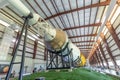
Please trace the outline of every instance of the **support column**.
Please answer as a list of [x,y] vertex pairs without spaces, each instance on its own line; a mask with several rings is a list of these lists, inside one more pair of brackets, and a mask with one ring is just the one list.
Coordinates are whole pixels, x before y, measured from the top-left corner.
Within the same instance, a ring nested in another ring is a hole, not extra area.
[[93,63],[93,57],[91,57],[90,60],[89,59],[91,66]]
[[95,60],[97,65],[100,66],[99,62],[98,61],[95,56],[94,54],[93,56]]
[[115,31],[115,30],[110,22],[111,21],[107,21],[106,26],[114,40],[120,51],[120,42],[118,37]]
[[93,56],[92,59],[92,63],[94,67],[95,61],[94,57]]
[[37,58],[36,57],[37,48],[38,42],[36,39],[34,42],[34,48],[33,55],[33,59]]
[[100,35],[102,39],[104,44],[105,44],[105,47],[110,57],[112,62],[113,62],[115,69],[118,70],[118,66],[113,56],[109,47],[106,39],[103,33],[100,34]]
[[94,66],[95,63],[95,59],[93,55],[93,57],[92,61]]
[[89,61],[90,63],[91,66],[92,64],[92,56]]
[[[20,33],[18,32],[15,40],[13,49],[12,53],[14,52],[16,45],[17,44]],[[11,55],[13,56],[14,54]]]
[[47,49],[45,47],[44,52],[44,61],[46,61]]
[[103,50],[102,47],[101,42],[99,45],[99,48],[104,59],[106,63],[108,69],[109,69],[109,65],[107,59]]
[[96,52],[95,50],[95,55],[98,62],[101,68],[101,65],[98,57]]
[[103,65],[99,55],[96,49],[96,56],[97,56],[100,63],[101,67],[103,67]]
[[97,46],[97,49],[96,49],[99,57],[103,66],[104,67],[105,67],[103,61],[103,59],[102,58],[99,50]]

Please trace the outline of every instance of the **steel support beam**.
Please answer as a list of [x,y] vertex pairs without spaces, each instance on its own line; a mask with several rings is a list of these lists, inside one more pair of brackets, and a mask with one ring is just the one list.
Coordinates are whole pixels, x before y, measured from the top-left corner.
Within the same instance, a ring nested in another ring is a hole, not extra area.
[[91,41],[84,41],[72,42],[73,43],[81,43],[92,42],[96,42],[93,40],[89,40]]
[[93,61],[94,57],[92,56],[90,60],[91,65],[93,65]]
[[93,66],[93,62],[94,58],[93,56],[91,62],[92,64]]
[[91,48],[82,48],[79,50],[84,51],[90,51]]
[[46,61],[47,55],[47,49],[45,47],[44,52],[44,61]]
[[108,69],[109,69],[109,65],[106,57],[102,47],[101,42],[99,46],[98,48],[99,48],[104,59],[106,63]]
[[103,65],[99,55],[98,54],[97,50],[96,49],[95,53],[98,60],[101,66],[102,68],[103,66]]
[[93,46],[91,45],[77,45],[77,47],[89,46]]
[[99,65],[99,64],[95,56],[96,55],[91,56],[95,59],[95,65],[96,63],[98,67]]
[[98,65],[99,66],[101,66],[99,61],[95,53],[93,56],[95,58]]
[[80,26],[76,26],[68,28],[64,28],[63,30],[65,31],[75,29],[82,28],[89,27],[93,26],[91,27],[97,27],[101,26],[101,23],[94,23],[96,24],[92,24]]
[[115,69],[116,69],[118,70],[118,66],[113,56],[108,44],[106,39],[103,33],[100,34],[100,35],[104,44],[107,51],[110,57],[110,58],[114,65]]
[[95,66],[96,62],[95,58],[96,57],[92,56],[92,60],[93,66]]
[[96,36],[98,34],[88,34],[86,35],[75,36],[71,36],[68,38],[73,38],[84,37],[92,36]]
[[94,67],[95,61],[94,56],[92,60],[93,65]]
[[33,59],[37,58],[36,57],[37,48],[38,42],[36,39],[34,42],[34,48],[33,55]]
[[102,60],[101,54],[98,48],[97,49],[97,53],[101,62],[103,67],[105,67],[104,63],[103,62],[103,58]]
[[[25,18],[25,19],[21,32],[18,38],[18,41],[16,45],[15,49],[12,54],[14,54],[10,63],[8,72],[6,76],[5,80],[9,80],[14,63],[15,64],[16,64],[20,63],[20,69],[19,76],[18,80],[22,80],[23,76],[23,72],[25,59],[26,45],[27,34],[28,26],[28,19],[32,17],[31,15],[28,16],[23,18]],[[18,62],[16,63],[15,60],[17,53],[20,43],[20,42],[22,38],[22,36],[24,32],[25,30],[24,42],[23,40],[24,44],[23,42],[23,47],[21,59],[21,62]]]
[[92,49],[90,48],[78,48],[81,49]]
[[48,19],[54,18],[58,16],[59,16],[70,13],[77,11],[84,10],[90,8],[96,7],[105,6],[110,4],[110,0],[106,0],[106,1],[99,3],[97,3],[90,5],[78,8],[66,11],[55,14],[46,18],[43,19],[48,20],[50,20]]
[[93,64],[93,57],[91,57],[90,62],[92,66]]
[[[91,51],[88,57],[89,60],[93,54],[94,56],[95,50],[96,52],[97,45],[95,44],[94,43],[94,47]],[[99,46],[100,42],[98,38],[97,43]]]
[[115,30],[110,22],[111,21],[107,21],[106,26],[109,31],[111,34],[115,42],[119,49],[120,51],[120,42],[118,37],[115,31]]
[[12,54],[12,56],[15,55],[13,54],[17,44],[20,33],[18,32],[17,31],[17,35],[15,40],[13,49]]
[[95,65],[96,61],[94,57],[93,58],[93,65]]

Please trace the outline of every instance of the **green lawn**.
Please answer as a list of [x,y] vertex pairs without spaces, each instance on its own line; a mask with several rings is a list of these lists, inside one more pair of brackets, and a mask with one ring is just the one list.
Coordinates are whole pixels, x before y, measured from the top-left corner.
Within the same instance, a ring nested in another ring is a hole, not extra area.
[[92,71],[92,72],[86,69],[82,68],[77,68],[79,69],[75,69],[71,72],[67,72],[69,71],[62,70],[59,72],[52,71],[46,72],[35,73],[31,75],[27,76],[25,76],[23,80],[35,80],[36,77],[45,77],[45,80],[118,80],[120,79],[116,79],[110,76],[102,74]]

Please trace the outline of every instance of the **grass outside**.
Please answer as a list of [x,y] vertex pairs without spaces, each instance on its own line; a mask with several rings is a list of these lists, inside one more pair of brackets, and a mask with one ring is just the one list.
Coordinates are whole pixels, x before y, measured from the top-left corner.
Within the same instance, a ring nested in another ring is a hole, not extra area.
[[117,79],[113,77],[103,74],[93,71],[92,72],[89,70],[82,68],[77,68],[79,69],[75,69],[71,72],[69,72],[65,70],[61,70],[60,72],[55,72],[54,70],[48,71],[50,72],[45,72],[35,73],[28,76],[26,76],[22,79],[25,80],[35,80],[35,78],[40,77],[45,77],[45,80],[120,80],[120,79]]

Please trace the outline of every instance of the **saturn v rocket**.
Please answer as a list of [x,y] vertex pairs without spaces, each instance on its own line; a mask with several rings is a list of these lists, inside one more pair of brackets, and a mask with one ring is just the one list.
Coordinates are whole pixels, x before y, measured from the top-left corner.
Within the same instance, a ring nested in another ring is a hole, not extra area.
[[[64,49],[68,42],[68,48],[73,50],[71,51],[73,52],[71,52],[73,56],[73,61],[74,61],[78,58],[80,58],[79,64],[80,64],[84,61],[82,60],[84,57],[85,56],[81,55],[81,53],[78,47],[75,46],[68,38],[67,34],[63,31],[60,29],[56,29],[54,28],[45,21],[43,20],[41,16],[35,13],[33,13],[32,12],[33,18],[29,19],[29,22],[28,23],[30,26],[39,28],[39,31],[43,33],[42,34],[44,38],[45,45],[48,50],[55,51],[61,51],[59,50]],[[30,10],[19,0],[7,0],[9,3],[11,5],[17,9],[22,15],[23,16],[29,16],[27,15],[31,14]],[[66,55],[68,54],[67,50],[64,50],[62,54],[62,55]],[[66,58],[65,60],[67,60]],[[84,60],[85,62],[85,59]]]

